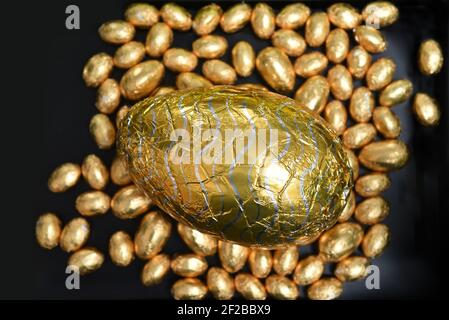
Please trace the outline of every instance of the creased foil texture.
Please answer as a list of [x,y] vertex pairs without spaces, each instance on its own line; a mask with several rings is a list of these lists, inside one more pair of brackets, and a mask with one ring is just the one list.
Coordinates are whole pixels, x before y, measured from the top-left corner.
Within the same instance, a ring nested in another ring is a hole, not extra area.
[[[352,185],[352,172],[345,152],[339,139],[320,117],[314,115],[291,99],[274,93],[227,86],[217,86],[212,88],[201,88],[174,92],[169,94],[146,99],[133,106],[121,124],[118,144],[119,152],[126,155],[132,179],[158,206],[177,220],[207,233],[244,245],[271,248],[287,244],[304,244],[315,239],[320,233],[334,225],[345,204]],[[225,135],[230,132],[237,136]]]

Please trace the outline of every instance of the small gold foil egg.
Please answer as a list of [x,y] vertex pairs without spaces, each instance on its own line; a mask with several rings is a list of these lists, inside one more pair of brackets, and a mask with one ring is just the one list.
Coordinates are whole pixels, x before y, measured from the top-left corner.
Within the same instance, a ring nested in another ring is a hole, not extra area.
[[130,100],[137,100],[147,96],[158,86],[164,75],[165,69],[163,64],[156,60],[147,60],[136,65],[127,71],[122,77],[120,81],[120,85],[121,91],[124,97]]
[[227,49],[228,45],[226,38],[218,35],[205,35],[195,40],[192,44],[192,49],[194,54],[200,58],[210,59],[214,59],[223,56]]
[[387,47],[386,41],[380,31],[370,26],[362,25],[354,28],[354,35],[356,42],[360,45],[366,50],[371,53],[379,53],[385,51]]
[[373,122],[377,130],[386,138],[392,139],[396,138],[400,135],[401,131],[401,127],[399,118],[395,114],[390,108],[381,106],[374,109],[373,116]]
[[349,37],[347,33],[344,29],[338,28],[331,31],[328,36],[326,40],[326,54],[329,60],[330,61],[337,64],[342,63],[345,59],[349,51]]
[[293,57],[297,57],[301,56],[304,52],[306,48],[306,43],[303,37],[298,33],[292,30],[286,29],[280,29],[275,32],[271,38],[273,46],[278,48],[282,50],[289,56]]
[[109,241],[109,254],[113,263],[118,266],[123,267],[130,265],[135,258],[134,253],[134,245],[130,235],[123,231],[119,231],[114,233],[111,237]]
[[432,39],[427,40],[422,42],[419,48],[418,57],[418,65],[421,71],[425,75],[432,75],[436,74],[440,72],[443,66],[444,58],[440,44],[436,40]]
[[206,296],[207,292],[207,288],[201,280],[194,278],[185,278],[176,281],[171,288],[171,292],[175,300],[201,300]]
[[142,259],[147,260],[157,255],[165,245],[170,235],[171,229],[171,224],[165,216],[165,214],[159,211],[152,211],[145,215],[142,219],[134,238],[135,254]]
[[276,250],[273,257],[273,268],[276,273],[283,276],[286,275],[291,274],[294,270],[297,264],[299,256],[299,252],[297,246],[290,246],[285,248]]
[[70,163],[64,163],[56,168],[51,174],[48,180],[47,184],[50,191],[57,193],[66,191],[76,185],[81,175],[81,169],[78,164]]
[[220,23],[222,30],[226,33],[233,33],[239,30],[245,26],[250,20],[252,11],[251,6],[245,3],[240,3],[232,6],[232,7],[225,11],[221,18]]
[[81,170],[83,176],[86,181],[92,189],[100,190],[104,189],[109,180],[109,173],[106,167],[101,159],[97,156],[93,154],[89,154],[91,155],[86,156],[82,163]]
[[175,257],[171,262],[171,268],[174,273],[180,276],[185,277],[196,277],[202,274],[207,270],[208,266],[206,259],[202,256],[195,254],[182,254]]
[[238,292],[242,295],[244,299],[251,300],[265,300],[267,295],[264,287],[262,283],[255,277],[249,274],[245,273],[239,273],[235,278],[234,283],[235,281],[235,287]]
[[264,39],[269,39],[274,32],[275,28],[275,15],[273,10],[268,4],[260,2],[262,3],[257,3],[253,9],[250,19],[253,31],[259,38]]
[[344,146],[351,149],[357,149],[362,147],[366,145],[372,141],[375,137],[377,132],[374,126],[370,123],[360,123],[350,127],[343,133],[342,138]]
[[58,245],[61,233],[61,222],[59,218],[55,214],[51,213],[46,213],[39,216],[39,217],[36,223],[35,232],[36,238],[39,245],[43,248],[48,249],[52,249]]
[[390,233],[389,229],[386,225],[382,224],[375,224],[367,231],[362,243],[362,249],[365,256],[369,258],[373,258],[378,256],[382,254],[388,244],[390,237]]
[[193,21],[192,27],[196,34],[200,35],[206,35],[211,33],[215,30],[219,23],[222,15],[223,11],[219,5],[212,3],[201,8],[196,14]]
[[93,272],[99,269],[102,265],[104,261],[104,255],[98,250],[94,248],[84,248],[73,253],[70,257],[68,261],[68,265],[77,268],[80,275],[85,275]]
[[130,68],[142,61],[145,55],[145,46],[141,42],[135,41],[131,41],[118,48],[113,57],[114,65],[119,68],[126,69]]
[[124,187],[118,190],[111,200],[111,207],[113,212],[118,218],[123,219],[131,219],[136,217],[148,210],[152,203],[150,199],[134,185],[129,185],[131,186]]
[[100,85],[103,81],[107,79],[112,71],[114,63],[113,62],[113,58],[109,55],[103,52],[93,55],[87,62],[83,69],[82,75],[86,85],[89,87],[96,87]]
[[269,295],[275,299],[282,300],[296,300],[299,295],[299,291],[295,283],[287,277],[278,275],[271,275],[265,280],[266,289]]
[[182,239],[192,251],[199,255],[208,256],[216,254],[218,244],[217,239],[207,234],[201,232],[195,229],[181,223],[178,223],[177,230]]
[[396,80],[383,89],[379,97],[379,101],[382,106],[392,107],[393,106],[401,103],[405,101],[412,95],[413,91],[413,87],[412,83],[408,80]]
[[440,108],[436,100],[431,97],[427,94],[423,93],[417,93],[414,98],[413,105],[413,111],[417,120],[424,126],[433,126],[438,125],[441,115]]
[[97,145],[101,149],[110,149],[115,143],[116,135],[116,131],[114,125],[107,115],[106,115],[100,113],[93,116],[89,124],[89,130],[93,138]]
[[307,79],[298,89],[295,94],[295,100],[301,105],[307,108],[314,113],[319,114],[323,110],[326,105],[330,90],[328,82],[323,76],[317,75]]
[[164,53],[163,58],[163,62],[165,66],[169,69],[174,72],[189,72],[193,70],[197,66],[198,60],[196,56],[191,52],[187,50],[180,48],[170,48]]
[[307,78],[320,74],[328,65],[328,60],[325,55],[318,51],[308,53],[304,54],[297,58],[294,65],[294,69],[297,75],[302,77]]
[[231,242],[219,241],[218,244],[218,251],[219,257],[223,267],[226,271],[230,273],[234,273],[242,269],[246,262],[250,251],[251,250],[247,247],[232,243]]
[[307,43],[310,47],[318,47],[322,45],[326,40],[330,31],[330,24],[328,16],[325,12],[315,12],[309,17],[306,23],[305,28],[305,39]]
[[375,100],[373,94],[368,88],[364,87],[357,87],[354,91],[351,97],[349,107],[349,111],[351,118],[358,122],[363,123],[368,122],[372,117],[373,112],[375,104]]
[[91,216],[102,215],[109,211],[111,198],[105,193],[101,191],[89,191],[81,194],[76,198],[76,208],[79,213],[84,216]]
[[372,197],[377,196],[389,188],[391,183],[390,179],[387,174],[383,173],[373,172],[375,173],[370,173],[362,176],[357,179],[355,186],[355,190],[360,196],[367,197]]
[[386,58],[381,58],[373,63],[368,70],[366,76],[366,82],[369,89],[373,91],[379,90],[383,88],[389,84],[392,80],[396,69],[396,65],[392,59]]
[[255,277],[260,278],[266,278],[270,274],[273,263],[273,259],[270,251],[263,249],[257,249],[255,248],[251,250],[248,259],[249,265],[251,272]]
[[276,19],[276,24],[279,28],[284,29],[296,29],[304,25],[311,13],[310,8],[304,4],[299,2],[297,3],[292,3],[287,5],[277,14]]
[[339,28],[346,29],[352,29],[359,25],[362,21],[362,17],[358,10],[349,4],[343,3],[337,3],[330,6],[327,11],[328,16],[331,23]]
[[173,41],[173,32],[171,28],[167,24],[163,22],[159,22],[151,27],[146,37],[145,46],[146,51],[149,56],[157,58],[162,56],[165,51],[170,47]]
[[158,22],[159,17],[159,13],[158,9],[154,6],[147,3],[133,3],[126,8],[125,15],[125,19],[130,23],[136,27],[145,29],[150,27]]
[[340,261],[355,251],[362,241],[363,237],[363,230],[359,224],[348,222],[338,224],[322,234],[319,240],[319,247],[320,255],[325,261],[332,262]]
[[123,44],[128,42],[132,40],[135,33],[135,29],[133,25],[125,21],[121,20],[112,20],[107,22],[106,22],[101,25],[98,31],[101,38],[106,42],[113,44]]
[[355,79],[362,79],[365,75],[371,64],[372,56],[361,46],[354,46],[349,52],[347,56],[347,61],[348,69]]
[[222,300],[230,300],[234,295],[235,290],[234,281],[232,277],[223,269],[215,267],[211,267],[208,271],[207,276],[207,284],[209,291],[213,295],[215,299]]
[[388,202],[380,196],[375,196],[364,200],[358,203],[355,211],[354,216],[358,222],[366,225],[370,225],[378,223],[385,219],[388,215],[390,210]]
[[244,41],[240,41],[235,44],[232,50],[232,63],[234,68],[238,75],[243,77],[247,77],[251,75],[255,67],[255,53],[253,48],[250,43]]
[[335,278],[331,277],[329,278],[324,278],[317,281],[312,284],[307,290],[307,294],[309,299],[314,300],[332,300],[338,298],[341,294],[343,290],[343,286],[342,282]]
[[166,3],[161,7],[160,11],[160,15],[163,21],[169,26],[173,29],[181,31],[187,31],[191,28],[192,24],[192,20],[191,15],[188,10],[181,6],[175,3]]
[[352,77],[350,73],[347,68],[342,65],[338,64],[333,67],[328,71],[327,80],[329,84],[330,90],[332,94],[336,99],[343,100],[348,100],[351,96],[353,92],[353,86]]
[[333,128],[337,135],[341,135],[345,131],[347,123],[347,112],[346,108],[341,101],[337,100],[331,100],[326,106],[324,110],[324,116],[329,125]]
[[170,257],[166,254],[158,254],[149,260],[144,266],[141,273],[141,279],[142,283],[146,286],[150,286],[158,284],[163,280],[170,270]]
[[361,149],[358,157],[361,164],[367,168],[376,171],[385,172],[402,168],[408,162],[408,150],[406,145],[402,141],[394,139],[387,140],[372,142]]
[[62,250],[68,252],[72,252],[80,249],[87,242],[90,232],[90,226],[87,220],[83,218],[79,217],[71,220],[65,225],[62,231],[60,238],[59,244]]
[[361,279],[367,276],[367,269],[369,265],[369,261],[366,257],[358,256],[352,256],[354,257],[349,257],[339,262],[336,267],[334,273],[339,280],[343,282],[352,281]]
[[324,271],[324,263],[322,259],[318,256],[308,256],[308,257],[300,260],[295,269],[293,276],[294,281],[297,285],[304,286],[309,285],[320,279]]
[[380,27],[385,27],[390,25],[394,23],[398,19],[399,15],[399,11],[397,7],[392,3],[388,1],[375,1],[366,5],[362,12],[362,15],[365,22],[370,25],[377,25]]

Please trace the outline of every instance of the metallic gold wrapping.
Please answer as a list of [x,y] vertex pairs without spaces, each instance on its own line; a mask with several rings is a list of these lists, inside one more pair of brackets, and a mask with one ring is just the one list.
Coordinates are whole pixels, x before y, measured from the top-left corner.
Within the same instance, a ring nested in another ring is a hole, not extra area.
[[301,244],[316,238],[318,234],[334,225],[343,209],[352,186],[352,171],[346,154],[339,139],[320,117],[314,115],[290,98],[269,92],[230,86],[211,87],[179,91],[143,100],[132,107],[120,127],[118,146],[120,152],[126,155],[132,180],[163,210],[179,221],[222,239],[249,246],[271,248],[287,244]]

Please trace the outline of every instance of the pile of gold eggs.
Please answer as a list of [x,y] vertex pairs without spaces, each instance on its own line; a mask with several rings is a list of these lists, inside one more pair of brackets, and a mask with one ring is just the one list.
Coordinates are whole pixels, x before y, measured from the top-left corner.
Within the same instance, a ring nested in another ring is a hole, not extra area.
[[[122,97],[130,102],[182,89],[235,84],[237,80],[258,72],[266,82],[238,84],[248,90],[271,90],[287,95],[293,92],[297,77],[305,79],[294,94],[294,99],[311,111],[322,116],[341,138],[350,160],[355,186],[337,224],[318,237],[315,255],[302,256],[299,246],[289,246],[277,250],[256,249],[222,241],[182,224],[177,224],[177,231],[192,253],[171,256],[162,252],[172,232],[172,221],[163,213],[132,183],[125,160],[117,154],[109,169],[97,155],[87,155],[82,164],[66,163],[55,169],[48,181],[50,191],[60,193],[74,187],[82,177],[92,189],[79,195],[74,206],[80,215],[64,225],[55,213],[45,213],[39,217],[36,226],[36,238],[40,246],[46,249],[60,248],[70,254],[67,264],[78,267],[81,275],[95,271],[104,264],[105,256],[99,249],[86,246],[91,230],[88,220],[111,211],[119,220],[141,218],[140,225],[133,236],[119,230],[111,235],[108,250],[111,261],[119,267],[129,266],[136,257],[147,261],[140,274],[144,286],[158,285],[170,270],[181,278],[171,285],[174,299],[204,299],[209,292],[215,299],[232,299],[237,291],[244,299],[298,299],[300,286],[305,286],[308,299],[335,299],[341,295],[344,282],[366,278],[370,260],[380,255],[388,244],[390,229],[381,222],[389,215],[389,203],[380,195],[392,184],[387,172],[403,167],[408,159],[408,149],[398,138],[401,132],[400,120],[394,112],[394,106],[411,98],[415,89],[408,79],[395,79],[396,63],[390,58],[375,58],[375,54],[386,51],[388,46],[380,29],[393,24],[400,16],[395,4],[385,1],[376,1],[369,4],[360,12],[349,4],[337,3],[329,6],[327,10],[313,12],[306,4],[292,2],[276,13],[267,3],[247,4],[239,2],[226,10],[215,4],[205,5],[192,17],[188,10],[175,3],[167,3],[159,9],[148,3],[135,3],[128,7],[122,20],[111,20],[101,25],[98,31],[102,40],[118,46],[113,56],[103,52],[94,55],[86,63],[82,75],[87,86],[97,88],[96,106],[99,112],[91,119],[89,127],[93,139],[100,149],[115,148],[117,128],[129,109],[128,105],[121,105]],[[437,125],[441,116],[437,102],[425,92],[414,93],[412,109],[417,121],[426,126]],[[443,53],[437,41],[430,39],[421,44],[418,54],[419,69],[426,76],[434,75],[442,69]],[[256,37],[272,42],[257,53],[247,41],[239,41],[230,49],[226,37],[212,34],[218,27],[225,33],[237,33],[249,23]],[[184,32],[192,29],[199,36],[189,48],[172,48],[174,30]],[[160,86],[166,68],[178,74],[173,87]],[[221,267],[209,267],[206,257],[218,253]],[[137,29],[148,29],[145,43],[133,40]],[[126,70],[119,82],[110,77],[114,67]],[[112,196],[103,189],[111,182],[121,188]],[[333,264],[333,275],[324,275],[325,264]],[[231,49],[231,64],[219,59]],[[202,75],[192,72],[201,61]],[[367,173],[359,177],[359,164],[367,169]],[[355,87],[354,80],[364,80],[363,86]],[[351,47],[351,36],[357,45]],[[360,247],[362,255],[354,254]],[[247,264],[249,272],[241,271]]]

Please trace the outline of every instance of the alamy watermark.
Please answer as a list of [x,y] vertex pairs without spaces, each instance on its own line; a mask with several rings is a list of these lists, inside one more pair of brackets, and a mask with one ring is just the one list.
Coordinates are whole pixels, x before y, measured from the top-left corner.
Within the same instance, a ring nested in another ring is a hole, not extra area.
[[74,30],[72,29],[79,30],[80,28],[80,10],[78,6],[76,5],[70,5],[66,7],[65,12],[67,15],[65,22],[65,25],[68,30]]

